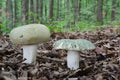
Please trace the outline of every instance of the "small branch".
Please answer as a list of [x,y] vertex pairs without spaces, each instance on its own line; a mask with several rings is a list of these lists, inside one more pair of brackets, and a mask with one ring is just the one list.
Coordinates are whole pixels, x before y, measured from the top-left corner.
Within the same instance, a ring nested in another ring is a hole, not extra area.
[[89,66],[83,69],[78,69],[74,71],[67,76],[67,78],[78,75],[79,74],[80,75],[84,75],[82,74],[87,73],[91,71],[93,67],[92,65],[90,66]]

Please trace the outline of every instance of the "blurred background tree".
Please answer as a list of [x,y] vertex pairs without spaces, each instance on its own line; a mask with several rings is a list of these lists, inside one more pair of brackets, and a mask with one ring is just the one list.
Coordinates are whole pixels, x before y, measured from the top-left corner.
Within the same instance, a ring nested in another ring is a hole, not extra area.
[[32,23],[39,23],[47,25],[51,30],[60,31],[74,31],[87,30],[91,30],[99,28],[104,25],[115,25],[119,26],[120,24],[120,0],[80,0],[1,0],[0,3],[0,32],[8,32],[13,28],[22,25]]

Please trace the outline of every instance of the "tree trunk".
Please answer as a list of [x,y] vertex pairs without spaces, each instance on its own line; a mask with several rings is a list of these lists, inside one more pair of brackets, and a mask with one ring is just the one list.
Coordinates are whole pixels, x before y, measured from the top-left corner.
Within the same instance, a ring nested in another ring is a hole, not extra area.
[[[1,12],[1,18],[0,22],[2,25],[0,26],[7,26],[7,21],[3,19],[7,19],[6,16],[6,10],[7,10],[6,6],[7,8],[6,1],[2,1],[1,4],[2,8],[1,6],[0,14]],[[1,29],[1,31],[2,31],[2,30]]]
[[65,5],[66,9],[65,19],[67,22],[67,23],[66,27],[69,28],[71,27],[70,22],[71,18],[70,20],[70,0],[65,0],[66,2],[65,1],[66,7]]
[[54,0],[50,0],[49,11],[49,18],[52,22],[53,18],[53,12],[54,4]]
[[66,17],[68,18],[70,14],[70,7],[69,0],[66,0],[66,14],[67,16]]
[[47,17],[43,19],[45,20],[44,21],[45,23],[48,19],[48,11],[47,13],[48,9],[47,6],[44,1],[44,17]]
[[39,7],[40,3],[39,1],[41,0],[36,0],[36,15],[37,13],[36,21],[38,22],[39,21],[40,23],[40,5]]
[[17,5],[18,1],[16,0],[14,0],[14,27],[18,21],[18,13],[19,15],[18,11],[19,7],[18,9],[18,3]]
[[11,27],[9,28],[13,28],[13,9],[12,0],[8,0],[6,1],[7,3],[7,13],[5,15],[8,19],[8,25],[6,25]]
[[[2,23],[2,11],[3,13],[2,6],[2,2],[0,2],[0,24],[3,24]],[[2,26],[3,25],[0,25],[0,36],[2,33],[2,28],[1,30]]]
[[112,8],[111,17],[111,21],[114,21],[115,20],[115,16],[116,12],[115,13],[117,5],[116,0],[112,0]]
[[28,19],[28,13],[29,3],[28,5],[29,1],[30,0],[22,0],[22,20],[24,24],[25,24]]
[[34,0],[30,0],[30,17],[29,15],[30,19],[30,22],[34,22]]
[[98,0],[98,6],[97,17],[97,21],[101,24],[103,24],[103,16],[102,12],[103,0]]
[[43,20],[42,22],[43,19],[42,20],[43,15],[43,0],[40,0],[40,15],[39,13],[40,17],[40,22],[43,23]]
[[59,20],[59,14],[60,7],[59,3],[60,5],[60,0],[58,0],[57,3],[57,20]]
[[80,17],[81,5],[81,0],[78,0],[78,14],[79,18],[78,16],[78,21],[80,21]]
[[38,0],[33,0],[33,18],[35,23],[37,20],[37,14],[38,16],[37,11],[37,2],[36,1]]
[[79,13],[79,5],[78,0],[74,0],[73,2],[74,12],[74,24],[78,21]]
[[0,2],[0,17],[2,14],[2,2]]

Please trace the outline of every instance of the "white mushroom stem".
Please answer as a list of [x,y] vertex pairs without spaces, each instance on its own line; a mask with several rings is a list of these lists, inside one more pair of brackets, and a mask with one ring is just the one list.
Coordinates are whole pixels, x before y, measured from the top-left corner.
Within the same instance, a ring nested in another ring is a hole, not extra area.
[[79,64],[80,56],[78,51],[69,50],[67,53],[67,67],[71,69],[72,70],[78,69],[79,68]]
[[23,59],[27,59],[23,62],[26,63],[30,63],[28,64],[32,63],[35,63],[36,62],[37,50],[37,45],[25,45],[21,48],[23,48]]

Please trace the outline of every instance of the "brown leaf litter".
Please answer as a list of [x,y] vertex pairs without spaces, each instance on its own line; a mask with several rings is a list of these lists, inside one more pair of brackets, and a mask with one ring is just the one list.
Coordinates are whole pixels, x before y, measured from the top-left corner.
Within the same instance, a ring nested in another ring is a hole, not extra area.
[[[0,80],[120,80],[120,34],[120,28],[118,27],[108,27],[101,30],[102,29],[100,29],[96,31],[87,32],[87,31],[80,33],[82,32],[67,32],[63,33],[59,32],[53,32],[49,41],[45,43],[39,44],[37,59],[37,60],[36,64],[26,64],[21,62],[25,61],[22,59],[22,50],[20,47],[20,46],[13,45],[9,40],[9,36],[5,35],[0,37]],[[96,48],[95,50],[89,51],[82,51],[80,55],[80,68],[76,70],[69,70],[66,65],[66,51],[64,50],[54,50],[52,46],[55,41],[61,39],[80,39],[78,38],[86,39],[91,41],[95,44]]]

